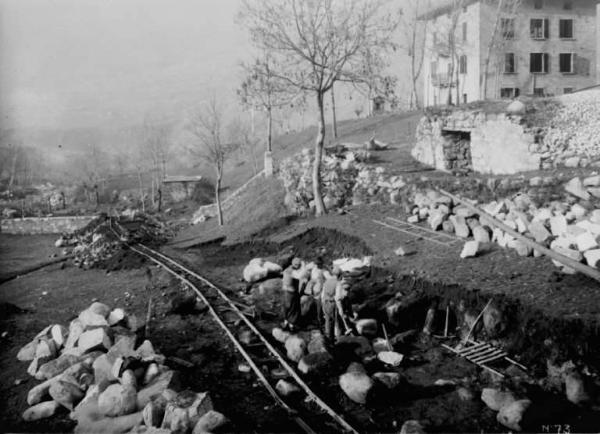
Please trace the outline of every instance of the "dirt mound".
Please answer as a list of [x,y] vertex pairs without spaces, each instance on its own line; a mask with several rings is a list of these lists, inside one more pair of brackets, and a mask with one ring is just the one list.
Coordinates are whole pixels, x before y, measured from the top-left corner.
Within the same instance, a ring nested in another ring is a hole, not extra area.
[[102,268],[110,270],[137,268],[145,262],[137,255],[131,252],[127,247],[129,243],[142,243],[153,246],[157,246],[167,241],[170,235],[166,225],[154,218],[146,214],[134,213],[127,216],[112,217],[102,214],[93,220],[86,226],[70,234],[63,235],[56,243],[56,247],[72,247],[73,261],[75,265],[84,268]]

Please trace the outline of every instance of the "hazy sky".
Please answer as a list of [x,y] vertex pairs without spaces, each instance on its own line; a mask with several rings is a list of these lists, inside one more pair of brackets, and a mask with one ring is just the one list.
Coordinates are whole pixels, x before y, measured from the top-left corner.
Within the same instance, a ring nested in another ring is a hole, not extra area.
[[239,0],[0,0],[0,106],[3,127],[36,127],[69,128],[83,126],[127,125],[139,122],[147,112],[176,116],[184,109],[206,98],[212,88],[225,100],[230,99],[240,77],[238,64],[249,52],[250,48],[245,31],[235,23]]

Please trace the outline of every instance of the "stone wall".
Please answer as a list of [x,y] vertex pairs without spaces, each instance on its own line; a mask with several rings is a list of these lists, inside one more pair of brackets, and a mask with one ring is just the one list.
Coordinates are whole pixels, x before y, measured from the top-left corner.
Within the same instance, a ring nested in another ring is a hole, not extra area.
[[18,234],[22,235],[35,234],[58,234],[66,232],[70,232],[81,228],[88,224],[95,216],[70,216],[68,217],[31,217],[8,219],[4,219],[0,220],[0,232],[8,234]]
[[[411,152],[416,160],[440,170],[455,172],[462,172],[470,166],[474,172],[486,174],[513,174],[519,172],[560,167],[585,167],[592,164],[600,166],[600,90],[590,90],[556,98],[535,99],[512,103],[513,109],[509,110],[509,104],[501,101],[479,103],[458,107],[429,109],[419,122],[416,133],[417,142]],[[465,151],[465,144],[449,141],[448,136],[459,136],[461,132],[470,132],[470,153]]]

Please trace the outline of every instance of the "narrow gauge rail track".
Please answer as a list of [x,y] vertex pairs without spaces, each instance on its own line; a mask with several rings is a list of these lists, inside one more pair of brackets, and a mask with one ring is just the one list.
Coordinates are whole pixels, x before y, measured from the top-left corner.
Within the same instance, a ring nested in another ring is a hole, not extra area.
[[[284,409],[292,420],[306,433],[316,433],[301,417],[298,411],[290,407],[277,393],[269,381],[254,361],[253,356],[261,360],[269,358],[280,365],[306,394],[306,400],[315,403],[332,421],[326,424],[331,427],[333,422],[343,432],[358,434],[356,430],[327,404],[315,394],[277,350],[272,345],[229,297],[219,288],[207,279],[167,256],[142,244],[129,244],[130,249],[161,267],[181,281],[188,285],[206,305],[214,319],[223,330],[238,351],[243,357],[259,380],[278,405]],[[261,344],[250,347],[246,347],[237,339],[235,334],[222,317],[222,312],[226,310],[233,311],[258,339]]]

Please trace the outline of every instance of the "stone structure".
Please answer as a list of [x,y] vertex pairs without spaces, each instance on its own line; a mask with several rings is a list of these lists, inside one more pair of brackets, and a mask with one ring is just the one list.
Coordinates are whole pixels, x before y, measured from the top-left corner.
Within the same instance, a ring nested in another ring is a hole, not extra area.
[[431,113],[421,119],[417,128],[417,142],[411,153],[416,160],[440,170],[456,173],[463,173],[472,170],[479,173],[490,174],[511,174],[540,168],[540,156],[531,151],[534,138],[521,124],[521,116],[502,113],[487,113],[483,111],[447,110],[435,114]]
[[600,165],[600,88],[552,98],[544,98],[519,101],[508,104],[502,101],[473,103],[460,107],[430,108],[420,121],[416,133],[416,143],[411,153],[416,160],[440,170],[461,173],[471,170],[485,174],[512,174],[525,171],[558,167],[585,167],[589,165]]
[[72,232],[83,227],[96,217],[93,216],[70,216],[66,217],[32,217],[8,219],[2,219],[0,222],[0,232],[8,234],[19,234],[23,235],[30,234],[56,234],[68,232]]
[[[502,14],[491,51],[489,48],[498,15],[496,2],[484,2],[480,0],[464,1],[454,31],[451,24],[454,13],[450,2],[425,14],[420,18],[428,24],[423,72],[424,82],[424,104],[428,106],[446,104],[449,100],[454,104],[493,98],[512,98],[521,95],[559,95],[594,85],[600,80],[597,56],[597,9],[595,0],[523,0],[516,13],[507,10]],[[485,62],[488,57],[487,90],[483,89]],[[454,54],[449,47],[449,34],[454,34]],[[452,63],[455,69],[449,77]]]
[[166,176],[162,182],[165,192],[170,195],[173,201],[178,202],[190,198],[196,185],[203,180],[202,176]]

